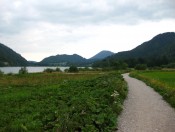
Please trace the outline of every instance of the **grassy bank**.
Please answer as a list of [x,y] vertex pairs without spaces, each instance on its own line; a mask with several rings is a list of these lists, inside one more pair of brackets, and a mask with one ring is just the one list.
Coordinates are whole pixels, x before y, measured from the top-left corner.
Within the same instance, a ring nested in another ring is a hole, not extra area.
[[116,73],[107,73],[103,74],[95,73],[88,74],[88,73],[71,74],[57,73],[36,73],[38,74],[15,75],[4,75],[0,76],[0,131],[111,131],[115,129],[117,120],[117,117],[122,109],[122,104],[125,97],[126,97],[127,91],[126,85],[120,74]]
[[152,87],[163,96],[164,99],[168,102],[175,108],[175,71],[139,71],[141,72],[137,71],[139,72],[133,72],[130,74],[131,76],[139,79],[142,80]]

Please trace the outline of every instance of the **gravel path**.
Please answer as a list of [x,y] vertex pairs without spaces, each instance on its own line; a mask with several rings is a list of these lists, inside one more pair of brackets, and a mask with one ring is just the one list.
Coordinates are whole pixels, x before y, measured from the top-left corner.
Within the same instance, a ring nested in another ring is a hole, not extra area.
[[124,103],[124,108],[122,113],[120,117],[119,118],[118,127],[118,131],[116,132],[175,132],[175,110],[168,105],[162,98],[162,97],[151,88],[147,86],[142,82],[136,79],[129,77],[128,74],[124,74],[123,76],[126,81],[128,84],[129,90],[128,97]]

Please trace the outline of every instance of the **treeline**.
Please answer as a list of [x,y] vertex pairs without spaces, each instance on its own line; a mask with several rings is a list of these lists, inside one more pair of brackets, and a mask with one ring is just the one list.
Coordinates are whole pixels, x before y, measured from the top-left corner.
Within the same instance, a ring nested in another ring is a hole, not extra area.
[[145,65],[147,67],[151,68],[162,67],[171,68],[175,68],[175,58],[169,58],[166,56],[162,56],[160,57],[144,58],[135,58],[121,59],[107,58],[101,61],[98,61],[93,64],[93,67],[107,68],[118,69],[135,68],[139,66],[137,65],[143,65],[141,66]]
[[173,32],[170,32],[166,33],[160,34],[154,37],[150,40],[146,42],[145,42],[133,49],[129,51],[120,52],[101,61],[95,62],[93,65],[93,67],[99,67],[104,68],[106,67],[116,69],[124,69],[128,67],[131,68],[140,67],[148,67],[152,68],[157,67],[162,67],[175,68],[175,33]]

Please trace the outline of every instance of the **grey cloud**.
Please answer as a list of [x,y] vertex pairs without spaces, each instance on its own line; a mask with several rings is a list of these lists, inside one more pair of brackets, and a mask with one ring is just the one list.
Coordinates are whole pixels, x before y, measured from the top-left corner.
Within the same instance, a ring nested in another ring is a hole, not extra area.
[[70,0],[65,1],[55,0],[33,0],[29,1],[27,0],[21,1],[19,7],[15,7],[15,1],[9,0],[4,0],[0,6],[0,31],[4,33],[16,33],[31,27],[36,26],[41,22],[47,22],[57,24],[79,26],[87,24],[103,24],[110,23],[117,24],[115,23],[122,24],[133,24],[137,23],[141,20],[146,20],[151,21],[164,19],[175,18],[174,12],[175,12],[174,4],[173,0],[156,0],[158,1],[153,0],[141,1],[135,0],[135,2],[132,0],[125,1],[122,5],[120,2],[116,2],[116,0],[105,0],[98,4],[98,1],[88,0],[78,0],[74,1]]
[[[74,3],[74,4],[70,1],[66,1],[66,3],[62,2],[63,3],[50,3],[40,4],[36,5],[36,10],[37,8],[40,15],[40,20],[56,23],[77,25],[90,24],[98,24],[110,22],[111,23],[119,23],[126,24],[138,22],[140,20],[160,20],[166,18],[174,18],[174,14],[173,13],[175,9],[170,7],[169,2],[165,1],[158,0],[152,4],[150,0],[147,1],[148,4],[143,3],[143,1],[138,2],[138,0],[135,4],[133,0],[123,5],[121,5],[112,0],[110,1],[112,2],[106,2],[107,10],[103,9],[103,7],[99,8],[100,4],[98,7],[94,6],[98,3],[94,3],[90,1],[88,2],[90,3],[79,1]],[[148,7],[144,7],[143,4],[148,5]],[[67,4],[67,2],[69,3],[71,4]]]

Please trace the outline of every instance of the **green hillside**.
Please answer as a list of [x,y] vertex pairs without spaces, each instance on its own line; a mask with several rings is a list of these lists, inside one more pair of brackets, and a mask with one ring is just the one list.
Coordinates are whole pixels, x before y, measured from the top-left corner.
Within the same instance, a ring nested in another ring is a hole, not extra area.
[[108,51],[104,50],[100,52],[95,55],[89,59],[83,58],[82,56],[75,54],[71,55],[63,54],[54,56],[50,56],[43,59],[41,62],[37,63],[38,65],[47,66],[69,66],[73,65],[80,66],[91,66],[93,62],[95,62],[97,60],[101,60],[115,53]]
[[98,53],[89,59],[99,60],[103,59],[114,54],[113,52],[105,50],[102,51]]
[[149,41],[145,42],[142,44],[138,46],[130,51],[122,52],[119,53],[114,55],[115,58],[125,58],[123,59],[130,58],[147,57],[160,56],[164,56],[164,55],[168,57],[175,57],[175,33],[171,32],[172,33],[166,33],[160,34],[156,36],[152,39]]
[[133,49],[129,51],[120,52],[101,61],[95,63],[94,66],[100,67],[113,66],[116,64],[116,61],[122,61],[127,64],[128,64],[129,67],[134,67],[138,64],[145,64],[149,66],[149,67],[167,65],[175,62],[175,33],[173,32],[168,32],[166,33],[160,34],[154,37],[150,40],[146,42],[145,42]]
[[14,51],[6,46],[0,43],[0,66],[24,66],[28,64],[27,60],[24,58],[19,54]]
[[58,66],[56,65],[63,66],[77,65],[78,66],[83,64],[84,65],[87,61],[86,59],[76,54],[70,55],[62,54],[64,55],[61,55],[51,56],[44,59],[38,64],[43,65],[48,65],[53,66],[55,65]]

